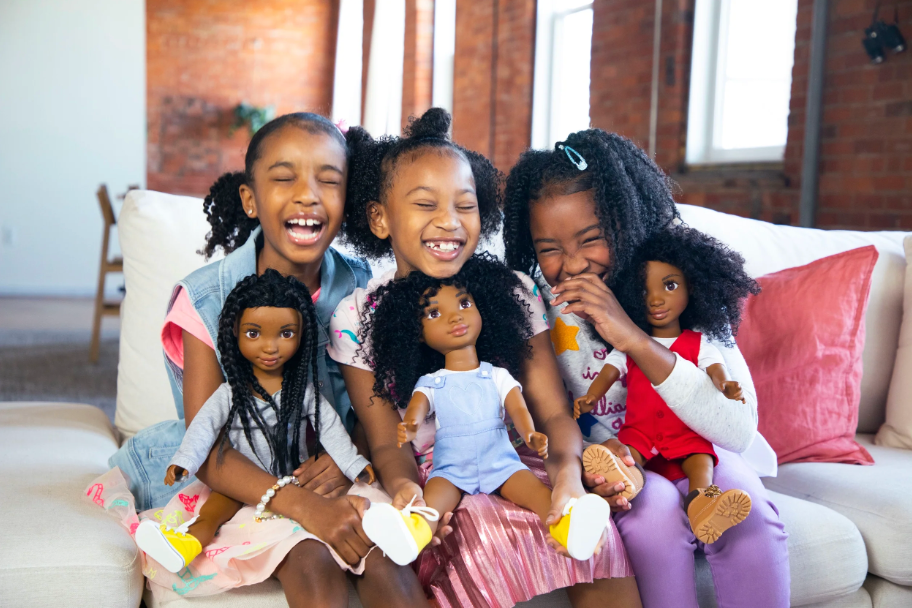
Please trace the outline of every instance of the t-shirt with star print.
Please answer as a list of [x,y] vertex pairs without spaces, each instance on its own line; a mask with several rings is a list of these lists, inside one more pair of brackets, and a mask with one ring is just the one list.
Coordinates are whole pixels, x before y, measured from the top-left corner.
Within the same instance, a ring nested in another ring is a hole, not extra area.
[[[396,270],[391,270],[378,277],[371,279],[365,288],[357,288],[339,303],[330,321],[330,341],[327,347],[327,353],[336,362],[372,372],[372,368],[362,355],[368,349],[358,350],[365,338],[360,331],[361,313],[368,304],[368,296],[380,286],[392,281]],[[515,272],[525,288],[516,294],[526,306],[533,336],[550,329],[538,285],[527,274]],[[418,431],[418,435],[412,443],[416,455],[428,454],[434,444],[435,424],[423,424]],[[404,417],[405,410],[400,408],[399,413]]]

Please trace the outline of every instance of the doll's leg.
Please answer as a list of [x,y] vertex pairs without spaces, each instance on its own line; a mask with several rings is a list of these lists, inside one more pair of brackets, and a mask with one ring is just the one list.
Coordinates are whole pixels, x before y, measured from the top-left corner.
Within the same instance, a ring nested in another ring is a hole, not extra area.
[[[424,499],[428,506],[438,511],[441,517],[446,513],[454,511],[462,497],[462,491],[449,481],[441,477],[432,477],[426,484],[424,490]],[[440,520],[436,521],[428,521],[431,531],[435,534]]]
[[213,491],[199,510],[197,519],[189,528],[189,533],[196,537],[202,547],[206,547],[214,538],[219,528],[233,517],[242,507],[242,503],[221,494]]
[[540,481],[531,471],[526,469],[515,473],[500,487],[499,492],[502,497],[519,506],[534,512],[538,515],[544,525],[551,506],[551,490]]
[[689,493],[695,490],[707,488],[713,484],[713,474],[714,462],[713,457],[709,454],[692,454],[684,459],[681,464],[683,470],[689,481]]
[[718,486],[713,485],[713,476],[714,458],[708,454],[694,454],[682,460],[682,467],[688,479],[689,491],[684,500],[684,507],[696,538],[706,544],[714,543],[725,531],[742,522],[751,511],[751,497],[746,491],[739,489],[729,489],[723,493]]

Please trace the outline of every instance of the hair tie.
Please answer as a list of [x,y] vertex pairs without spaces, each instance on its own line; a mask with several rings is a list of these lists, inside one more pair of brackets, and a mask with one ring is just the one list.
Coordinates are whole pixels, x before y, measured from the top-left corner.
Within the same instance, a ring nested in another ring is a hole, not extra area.
[[574,149],[563,144],[557,144],[557,148],[564,151],[571,163],[580,171],[587,169],[588,165],[585,159]]
[[340,132],[344,135],[348,132],[349,129],[346,123],[346,119],[340,119],[338,122],[334,123],[334,124]]

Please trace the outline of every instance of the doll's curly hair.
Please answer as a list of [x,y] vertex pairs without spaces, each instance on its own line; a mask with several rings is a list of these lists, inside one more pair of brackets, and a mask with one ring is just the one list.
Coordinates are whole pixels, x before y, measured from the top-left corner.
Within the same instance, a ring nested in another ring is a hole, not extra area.
[[367,337],[367,360],[372,362],[375,376],[374,395],[389,401],[399,408],[406,408],[411,397],[412,389],[422,375],[444,368],[444,356],[427,346],[422,339],[422,319],[429,300],[444,286],[457,286],[466,290],[473,298],[483,321],[483,329],[476,344],[479,359],[507,369],[513,376],[519,376],[521,362],[532,355],[527,341],[533,333],[527,316],[529,307],[521,297],[532,298],[518,276],[488,253],[481,253],[471,257],[457,274],[447,278],[433,278],[417,271],[379,287],[371,296],[371,304],[361,313],[362,335]]
[[[529,150],[522,154],[506,179],[504,223],[505,260],[510,268],[531,274],[535,273],[537,261],[530,231],[529,208],[550,196],[571,194],[592,190],[597,215],[603,235],[607,239],[612,259],[611,274],[619,272],[628,264],[636,247],[646,238],[668,225],[679,216],[673,197],[673,183],[645,152],[627,138],[598,129],[588,129],[571,134],[565,141],[557,143],[553,150]],[[582,171],[570,158],[567,146],[578,153],[587,164]]]
[[[225,375],[232,392],[232,402],[219,445],[218,462],[222,460],[224,448],[228,441],[228,433],[235,421],[239,420],[248,442],[252,444],[252,432],[260,432],[266,438],[272,458],[271,473],[279,477],[290,474],[301,462],[299,451],[302,421],[306,423],[304,401],[309,380],[311,384],[311,396],[315,401],[314,445],[308,448],[313,455],[320,454],[320,401],[317,377],[318,335],[317,315],[309,292],[305,285],[293,277],[284,277],[275,269],[268,269],[261,276],[251,275],[239,282],[227,297],[219,318],[218,347]],[[244,358],[238,346],[237,326],[245,309],[258,307],[292,308],[302,315],[301,341],[297,353],[283,366],[282,397],[280,406],[257,380],[251,362]],[[267,426],[254,400],[254,392],[276,411],[278,422],[272,429]]]
[[717,239],[684,225],[676,225],[667,228],[646,239],[635,251],[633,259],[626,270],[617,277],[615,293],[628,315],[648,334],[652,329],[647,320],[647,308],[644,296],[647,263],[651,261],[664,262],[680,269],[686,279],[689,295],[688,306],[679,319],[682,329],[692,329],[732,347],[741,322],[744,300],[751,294],[760,294],[760,286],[744,270],[744,258]]
[[342,237],[359,255],[373,259],[379,259],[393,254],[389,239],[380,240],[371,232],[367,207],[373,200],[384,204],[399,167],[425,153],[450,154],[467,162],[473,174],[481,223],[481,237],[487,237],[496,232],[501,220],[500,210],[502,202],[501,186],[504,177],[485,156],[462,147],[451,141],[448,134],[452,117],[442,108],[430,108],[420,118],[411,117],[402,137],[387,136],[374,139],[361,127],[351,127],[347,139],[351,150],[344,223],[341,230]]

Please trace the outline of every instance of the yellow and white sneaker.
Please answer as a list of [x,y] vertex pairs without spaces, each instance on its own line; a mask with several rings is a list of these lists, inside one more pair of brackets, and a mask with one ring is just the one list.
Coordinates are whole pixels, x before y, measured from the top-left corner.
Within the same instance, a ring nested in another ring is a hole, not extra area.
[[417,497],[413,497],[407,506],[401,511],[387,503],[372,503],[363,516],[362,527],[365,533],[392,561],[401,566],[408,565],[416,559],[423,548],[429,544],[433,536],[427,521],[437,521],[440,515],[435,509],[412,505]]
[[166,569],[173,573],[179,572],[194,560],[202,551],[202,547],[198,539],[188,532],[189,526],[197,519],[195,517],[175,529],[151,520],[144,520],[137,528],[135,535],[136,542],[140,549]]
[[550,534],[565,547],[573,558],[579,560],[587,560],[591,558],[611,516],[610,506],[604,499],[594,494],[588,494],[577,499],[570,499],[564,507],[562,519],[555,525],[550,526]]

